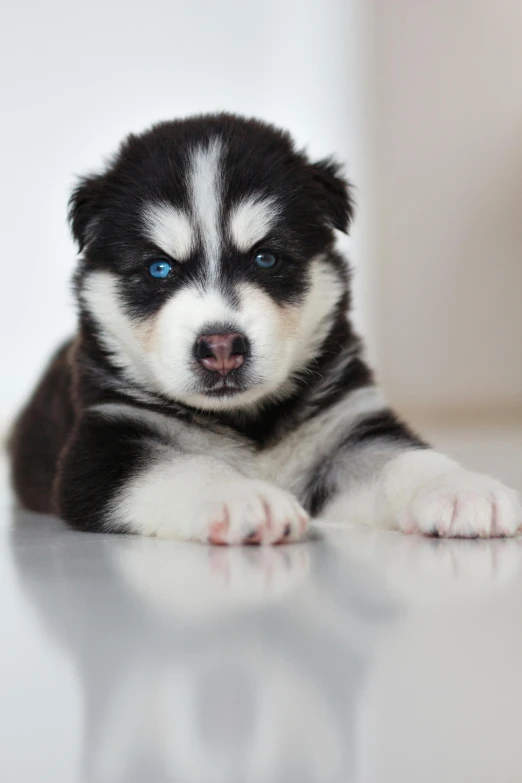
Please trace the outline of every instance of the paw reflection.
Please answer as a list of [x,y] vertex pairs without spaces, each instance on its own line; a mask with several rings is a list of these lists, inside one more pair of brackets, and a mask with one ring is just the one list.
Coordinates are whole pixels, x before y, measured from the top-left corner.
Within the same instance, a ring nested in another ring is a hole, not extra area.
[[227,612],[234,611],[239,607],[274,601],[296,589],[308,575],[310,568],[310,550],[304,546],[245,548],[202,547],[197,545],[128,538],[124,545],[114,552],[116,566],[132,589],[136,591],[160,609],[200,616],[222,610]]
[[511,539],[467,540],[428,538],[417,536],[405,536],[400,533],[376,530],[363,526],[347,530],[335,537],[336,542],[381,575],[393,587],[413,601],[429,597],[437,599],[446,594],[476,595],[504,587],[520,575],[522,563],[522,537]]

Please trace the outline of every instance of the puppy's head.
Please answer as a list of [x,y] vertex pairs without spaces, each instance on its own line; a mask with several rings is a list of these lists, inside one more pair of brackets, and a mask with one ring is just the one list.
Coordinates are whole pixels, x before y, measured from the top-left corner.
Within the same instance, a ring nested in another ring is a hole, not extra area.
[[70,222],[82,254],[77,280],[81,312],[113,364],[135,386],[202,409],[223,409],[250,406],[263,398],[285,394],[295,373],[307,366],[325,338],[346,289],[345,271],[332,252],[333,229],[347,231],[352,211],[347,185],[330,159],[313,164],[297,151],[288,135],[263,123],[222,114],[160,124],[142,135],[129,137],[104,173],[83,179],[70,199]]

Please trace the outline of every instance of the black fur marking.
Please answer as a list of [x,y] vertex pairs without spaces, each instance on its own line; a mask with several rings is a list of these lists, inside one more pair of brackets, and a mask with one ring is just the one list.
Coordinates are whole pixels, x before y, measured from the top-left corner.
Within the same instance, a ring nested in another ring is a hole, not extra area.
[[73,527],[93,532],[100,531],[125,533],[130,532],[119,526],[115,526],[107,516],[107,510],[112,500],[127,481],[148,465],[154,443],[161,443],[161,437],[146,427],[132,421],[107,420],[95,412],[91,412],[77,425],[60,456],[56,482],[53,491],[52,509]]
[[315,412],[319,413],[347,396],[354,391],[372,385],[373,381],[373,373],[359,356],[354,356],[352,359],[348,358],[346,364],[336,373],[334,368],[325,367],[325,377],[328,382],[329,391],[327,395],[320,396],[315,404]]
[[374,442],[380,440],[385,440],[400,444],[402,443],[416,447],[426,447],[426,444],[404,424],[392,410],[386,410],[363,419],[352,431],[346,440],[343,445],[350,445],[357,446],[369,441]]
[[305,505],[306,509],[311,516],[315,517],[319,515],[333,495],[334,488],[328,487],[328,481],[326,472],[318,468],[318,474],[309,487],[307,493],[307,501]]
[[330,217],[333,227],[347,233],[354,214],[354,204],[350,186],[343,177],[338,163],[331,158],[327,158],[314,164],[312,168],[317,183],[321,185],[324,193],[323,202],[323,208]]

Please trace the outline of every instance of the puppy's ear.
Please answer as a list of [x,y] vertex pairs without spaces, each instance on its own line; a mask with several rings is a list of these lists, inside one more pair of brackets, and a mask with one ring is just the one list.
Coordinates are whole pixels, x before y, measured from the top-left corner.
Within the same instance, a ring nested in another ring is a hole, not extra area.
[[354,214],[354,203],[351,193],[351,187],[347,180],[342,176],[342,167],[333,158],[326,158],[312,165],[312,173],[315,181],[318,186],[319,199],[331,226],[347,234]]
[[70,196],[68,208],[68,220],[74,238],[77,242],[81,252],[86,244],[92,237],[94,227],[102,209],[102,193],[103,175],[93,175],[81,178]]

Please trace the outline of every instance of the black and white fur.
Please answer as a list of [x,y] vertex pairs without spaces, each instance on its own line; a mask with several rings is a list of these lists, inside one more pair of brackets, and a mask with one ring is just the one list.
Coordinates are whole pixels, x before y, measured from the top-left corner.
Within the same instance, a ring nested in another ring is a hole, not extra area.
[[[349,320],[349,277],[345,261],[334,249],[334,229],[347,232],[353,211],[349,188],[333,160],[311,163],[285,133],[261,122],[221,114],[159,124],[140,136],[129,136],[104,173],[84,178],[71,196],[70,221],[81,252],[75,283],[79,314],[79,334],[58,353],[16,426],[12,441],[14,484],[22,504],[35,510],[55,512],[75,528],[234,544],[294,541],[304,537],[310,516],[444,536],[513,536],[522,522],[519,496],[492,478],[468,472],[450,458],[432,450],[396,418],[376,388]],[[200,365],[193,350],[199,335],[230,330],[245,335],[250,349],[243,365],[224,379]],[[174,269],[164,281],[151,278],[147,268],[157,257],[169,259]],[[261,247],[279,258],[275,269],[259,269],[252,260]]]

